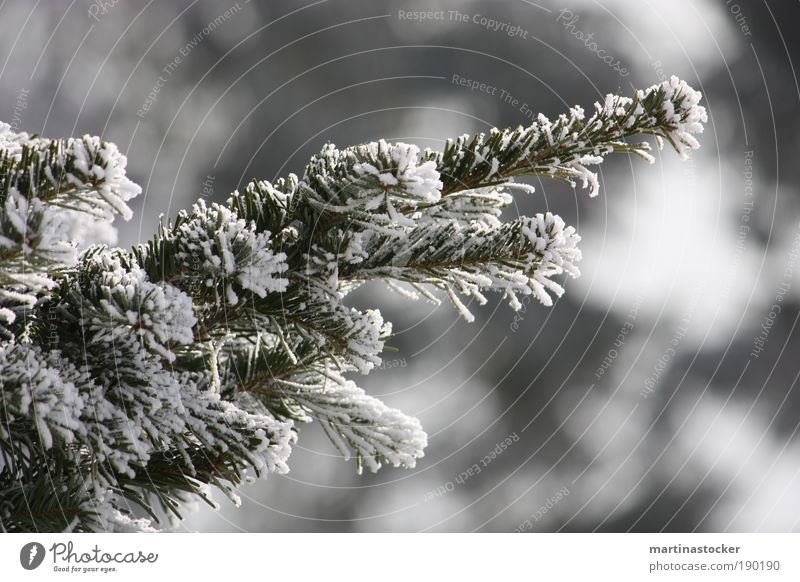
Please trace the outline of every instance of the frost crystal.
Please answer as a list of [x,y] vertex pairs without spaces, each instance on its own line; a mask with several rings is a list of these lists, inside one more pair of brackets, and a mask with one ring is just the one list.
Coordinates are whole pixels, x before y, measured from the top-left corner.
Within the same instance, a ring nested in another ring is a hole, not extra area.
[[286,255],[272,251],[269,231],[257,232],[254,224],[237,217],[229,208],[217,204],[207,207],[201,199],[194,207],[191,215],[181,214],[182,221],[175,231],[175,241],[178,257],[189,265],[204,279],[207,286],[217,288],[228,303],[234,306],[239,300],[238,291],[247,290],[260,297],[265,297],[267,293],[284,291],[289,281],[280,275],[287,270]]
[[146,346],[171,361],[175,358],[168,348],[170,343],[189,344],[193,341],[193,328],[197,321],[193,313],[191,298],[183,292],[171,285],[164,283],[153,283],[147,280],[147,275],[137,264],[127,268],[123,267],[120,258],[110,253],[99,253],[88,260],[85,267],[97,273],[96,285],[102,312],[92,319],[92,328],[100,331],[90,341],[100,344],[111,342],[118,337],[128,334],[132,330],[142,338]]
[[[37,347],[14,344],[0,348],[0,369],[2,373],[0,380],[3,396],[2,402],[3,422],[0,426],[0,437],[7,439],[11,436],[5,429],[17,419],[26,418],[32,420],[44,448],[51,449],[57,439],[64,443],[73,443],[85,429],[80,418],[85,402],[78,389],[72,381],[63,377],[61,372],[55,365],[59,359],[59,352],[45,354]],[[64,375],[77,377],[77,371],[69,368]]]
[[580,237],[572,226],[566,226],[563,220],[559,216],[549,213],[543,214],[538,214],[531,218],[523,221],[522,232],[526,235],[536,251],[541,254],[541,261],[533,276],[529,278],[530,287],[537,299],[547,306],[552,305],[552,299],[548,293],[548,290],[560,298],[564,292],[564,288],[550,278],[565,273],[577,278],[580,274],[576,264],[581,258],[581,253],[577,246]]
[[703,95],[691,87],[684,81],[672,76],[669,80],[653,86],[647,90],[649,94],[663,92],[665,98],[663,102],[659,121],[670,129],[665,136],[676,149],[683,160],[688,158],[688,151],[700,148],[699,143],[693,134],[703,133],[704,124],[708,121],[705,107],[698,105]]
[[352,382],[346,380],[334,372],[329,372],[330,380],[318,386],[300,384],[282,383],[281,392],[299,403],[310,417],[319,421],[328,435],[346,460],[350,459],[352,449],[355,453],[359,469],[364,465],[372,472],[376,472],[384,461],[396,466],[414,467],[417,459],[423,456],[424,449],[427,445],[427,437],[418,420],[386,405],[379,400],[369,396]]

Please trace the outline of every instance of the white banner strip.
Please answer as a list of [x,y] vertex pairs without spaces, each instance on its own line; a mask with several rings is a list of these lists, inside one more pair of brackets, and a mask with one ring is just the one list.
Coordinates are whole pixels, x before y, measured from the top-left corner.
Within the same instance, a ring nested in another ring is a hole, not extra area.
[[605,580],[622,581],[715,580],[800,581],[799,534],[192,534],[94,534],[72,535],[50,534],[4,534],[0,536],[0,580],[106,580],[110,581],[175,580],[234,580],[241,576],[255,576],[261,579],[330,580],[398,582],[433,580]]

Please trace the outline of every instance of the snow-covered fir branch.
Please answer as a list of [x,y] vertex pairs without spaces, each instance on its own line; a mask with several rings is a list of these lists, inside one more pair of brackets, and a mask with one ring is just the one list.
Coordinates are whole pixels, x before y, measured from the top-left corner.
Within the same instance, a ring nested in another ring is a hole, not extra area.
[[13,337],[4,325],[14,323],[18,313],[27,309],[33,309],[42,293],[55,285],[55,280],[63,269],[75,265],[77,249],[93,241],[85,239],[86,232],[113,242],[111,223],[115,215],[122,215],[127,221],[132,214],[127,202],[141,192],[141,188],[126,177],[125,170],[127,161],[114,144],[89,136],[78,139],[52,140],[13,132],[8,124],[0,122],[0,254],[0,334]]
[[676,78],[628,96],[609,95],[586,115],[578,105],[552,121],[541,114],[533,125],[450,139],[442,151],[420,150],[415,145],[378,141],[341,150],[326,144],[301,173],[272,182],[254,181],[223,204],[197,204],[161,225],[152,240],[127,251],[96,243],[113,243],[113,216],[131,217],[127,202],[141,190],[125,176],[126,161],[114,145],[91,136],[57,141],[15,132],[0,124],[0,482],[0,529],[7,531],[152,531],[166,515],[178,519],[186,505],[199,499],[211,503],[211,485],[236,501],[236,487],[249,478],[288,471],[288,458],[301,424],[317,421],[344,458],[375,472],[384,464],[414,468],[428,441],[419,421],[365,393],[353,379],[378,365],[392,328],[377,309],[357,309],[347,304],[348,293],[366,281],[381,281],[408,298],[448,299],[468,322],[474,318],[468,303],[484,304],[492,292],[502,295],[515,310],[528,294],[547,306],[564,293],[564,277],[579,277],[579,235],[552,212],[503,219],[503,210],[532,188],[516,179],[533,176],[562,180],[597,195],[599,183],[593,169],[614,151],[653,160],[645,135],[672,145],[682,157],[699,146],[696,137],[707,118],[698,93]]

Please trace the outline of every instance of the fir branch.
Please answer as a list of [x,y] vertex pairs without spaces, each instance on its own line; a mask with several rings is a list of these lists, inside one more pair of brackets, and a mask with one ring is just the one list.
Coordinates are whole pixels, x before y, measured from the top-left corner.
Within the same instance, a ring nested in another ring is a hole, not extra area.
[[129,251],[94,245],[80,237],[87,220],[106,229],[115,215],[131,216],[126,202],[140,191],[125,175],[126,160],[114,146],[93,137],[53,141],[0,127],[0,335],[0,527],[8,531],[149,531],[165,514],[179,520],[186,505],[199,498],[211,504],[212,485],[237,502],[236,487],[251,477],[285,472],[299,422],[319,422],[343,457],[375,472],[383,463],[414,468],[428,441],[418,420],[389,407],[357,387],[347,375],[378,366],[392,327],[377,310],[348,307],[347,294],[366,281],[380,280],[407,297],[438,300],[432,291],[444,292],[467,320],[474,319],[462,297],[485,303],[487,291],[504,294],[513,309],[522,308],[521,296],[533,295],[547,306],[563,294],[561,276],[578,277],[579,235],[551,212],[503,220],[515,190],[532,190],[514,179],[541,175],[597,191],[600,183],[591,168],[616,151],[652,160],[648,144],[628,141],[644,134],[670,143],[684,158],[707,118],[698,93],[675,78],[627,98],[609,94],[588,120],[579,106],[552,122],[542,115],[530,126],[450,139],[441,153],[383,140],[340,150],[328,143],[301,173],[274,182],[254,181],[223,204],[198,203],[161,226],[152,240]]
[[593,115],[586,120],[584,111],[579,105],[552,121],[542,114],[527,128],[492,130],[489,136],[478,134],[447,141],[443,153],[427,151],[423,159],[434,161],[443,179],[442,195],[484,187],[518,176],[540,176],[560,179],[574,186],[579,181],[583,188],[589,188],[589,196],[596,196],[599,190],[598,178],[588,167],[600,164],[609,153],[627,153],[636,155],[652,163],[654,159],[646,142],[630,143],[626,140],[642,135],[656,135],[658,146],[666,139],[684,160],[690,151],[700,146],[693,135],[702,132],[707,116],[704,108],[698,105],[702,95],[674,76],[670,80],[636,92],[630,97],[608,94],[604,101],[595,103]]

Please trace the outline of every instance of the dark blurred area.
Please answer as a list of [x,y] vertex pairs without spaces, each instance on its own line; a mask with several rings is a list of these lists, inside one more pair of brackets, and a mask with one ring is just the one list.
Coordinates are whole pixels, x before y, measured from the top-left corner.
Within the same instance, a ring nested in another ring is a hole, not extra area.
[[[703,93],[709,119],[700,150],[684,163],[671,151],[656,152],[655,165],[619,156],[602,165],[600,197],[592,199],[554,182],[534,181],[536,194],[518,194],[512,213],[557,212],[583,236],[582,277],[566,283],[567,293],[550,309],[531,302],[517,315],[498,298],[474,310],[476,322],[464,324],[450,306],[409,303],[377,285],[359,290],[352,300],[379,307],[396,331],[383,367],[356,380],[370,392],[422,420],[431,444],[415,470],[386,468],[374,475],[356,475],[353,463],[344,463],[316,425],[303,426],[291,459],[292,473],[242,487],[241,509],[220,499],[221,511],[201,507],[183,525],[193,531],[793,531],[800,529],[800,403],[798,350],[800,214],[800,121],[800,89],[792,62],[800,62],[800,39],[789,28],[800,19],[799,2],[574,0],[568,5],[520,0],[249,2],[42,1],[8,0],[0,5],[0,118],[22,130],[54,136],[98,134],[127,150],[130,176],[143,187],[132,222],[119,224],[118,244],[129,247],[154,233],[160,213],[171,216],[204,194],[219,202],[254,177],[272,179],[301,169],[328,140],[342,146],[383,138],[435,148],[457,134],[530,123],[529,111],[554,117],[576,103],[587,109],[606,93],[647,87],[675,73]],[[499,90],[472,90],[456,82],[461,77]]]

